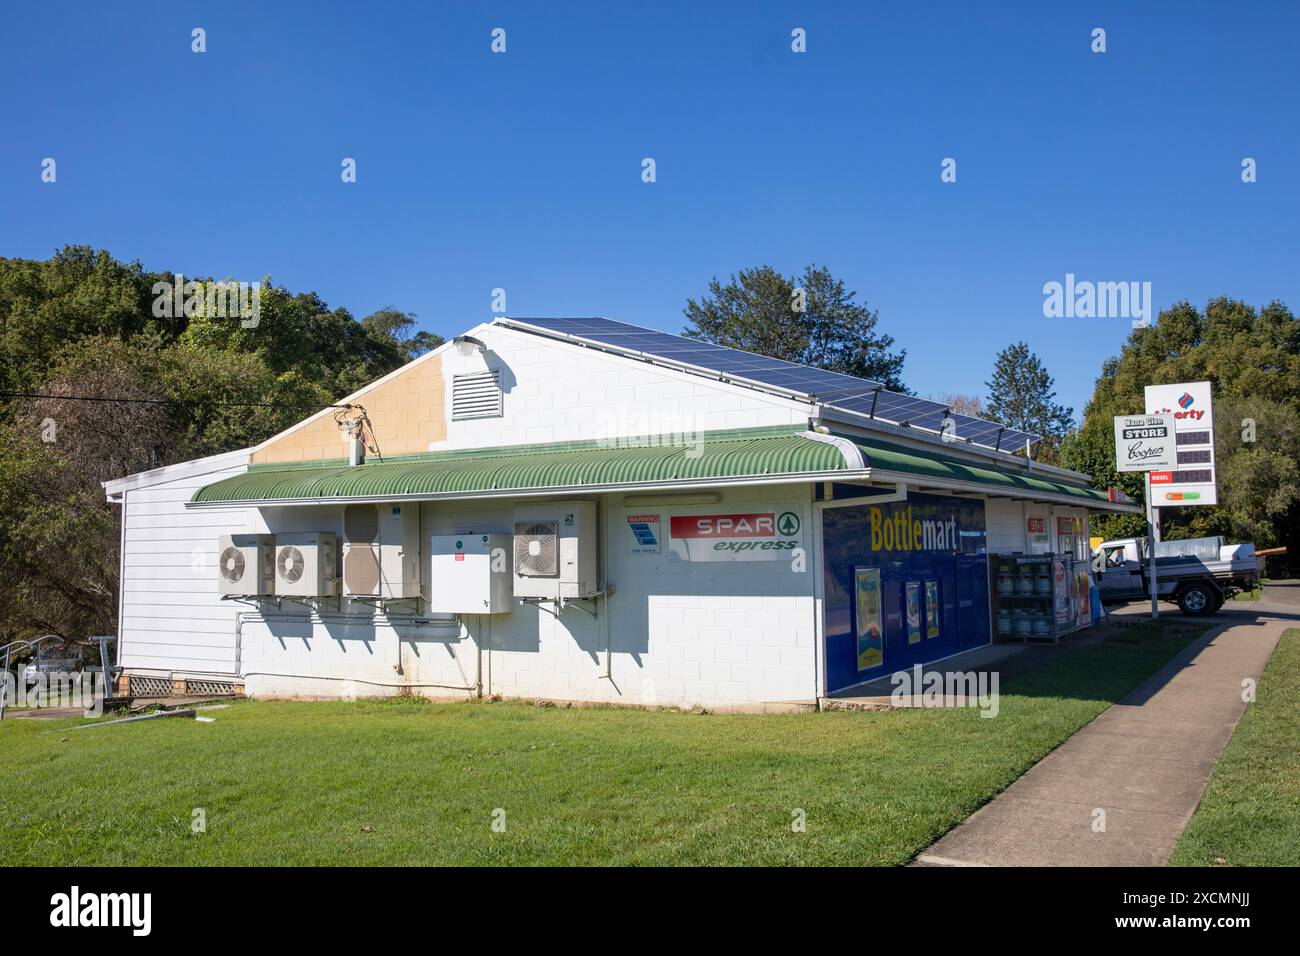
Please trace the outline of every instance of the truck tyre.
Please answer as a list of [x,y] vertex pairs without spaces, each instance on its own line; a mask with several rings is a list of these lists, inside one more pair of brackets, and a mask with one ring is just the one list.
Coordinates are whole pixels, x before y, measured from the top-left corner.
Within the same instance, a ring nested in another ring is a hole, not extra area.
[[1216,597],[1214,590],[1209,585],[1199,582],[1194,582],[1184,586],[1177,595],[1177,602],[1182,613],[1191,616],[1203,616],[1214,612]]

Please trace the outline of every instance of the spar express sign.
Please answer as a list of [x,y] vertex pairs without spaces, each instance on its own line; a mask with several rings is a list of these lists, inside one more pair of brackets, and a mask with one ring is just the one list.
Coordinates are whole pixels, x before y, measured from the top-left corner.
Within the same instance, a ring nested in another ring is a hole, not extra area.
[[670,553],[681,561],[738,561],[789,560],[797,549],[802,548],[801,520],[793,511],[776,512],[671,516],[669,528]]

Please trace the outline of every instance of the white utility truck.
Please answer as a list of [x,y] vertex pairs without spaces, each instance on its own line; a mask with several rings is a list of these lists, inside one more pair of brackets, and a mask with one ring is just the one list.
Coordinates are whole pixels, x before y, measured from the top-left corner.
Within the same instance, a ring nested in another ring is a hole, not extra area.
[[[1221,536],[1176,541],[1159,542],[1156,546],[1157,594],[1159,599],[1176,603],[1184,614],[1199,616],[1216,612],[1235,592],[1252,590],[1259,581],[1258,565],[1253,543],[1227,545]],[[1116,603],[1150,598],[1148,539],[1144,536],[1103,541],[1093,552],[1093,566],[1103,603]]]

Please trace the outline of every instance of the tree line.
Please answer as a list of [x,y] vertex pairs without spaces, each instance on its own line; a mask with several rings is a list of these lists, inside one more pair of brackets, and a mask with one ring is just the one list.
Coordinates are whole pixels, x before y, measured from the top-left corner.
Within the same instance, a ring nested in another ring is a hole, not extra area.
[[[1213,384],[1218,505],[1161,510],[1164,536],[1171,539],[1217,534],[1266,546],[1287,545],[1293,565],[1300,552],[1300,320],[1280,301],[1258,307],[1223,296],[1198,309],[1184,300],[1161,312],[1152,326],[1134,329],[1118,355],[1106,361],[1078,425],[1072,409],[1057,402],[1053,377],[1025,342],[1010,343],[996,355],[984,396],[945,394],[933,397],[955,410],[1044,436],[1034,452],[1034,459],[1088,473],[1095,488],[1119,487],[1135,501],[1145,504],[1143,476],[1115,472],[1113,417],[1143,412],[1145,384],[1208,380]],[[768,265],[711,281],[707,295],[686,305],[687,336],[876,380],[894,390],[903,390],[904,350],[893,351],[893,338],[879,329],[879,316],[823,267],[808,266],[801,275],[785,277]],[[1143,515],[1094,518],[1094,533],[1109,537],[1146,532]]]
[[193,312],[156,308],[161,286],[176,284],[172,273],[154,273],[87,246],[68,246],[46,261],[0,258],[0,595],[0,644],[52,633],[71,640],[115,632],[118,579],[119,514],[105,499],[101,481],[256,444],[439,344],[441,339],[416,329],[416,316],[390,306],[358,320],[345,308],[330,308],[315,292],[295,293],[267,281],[260,284],[256,323],[216,314],[209,306]]

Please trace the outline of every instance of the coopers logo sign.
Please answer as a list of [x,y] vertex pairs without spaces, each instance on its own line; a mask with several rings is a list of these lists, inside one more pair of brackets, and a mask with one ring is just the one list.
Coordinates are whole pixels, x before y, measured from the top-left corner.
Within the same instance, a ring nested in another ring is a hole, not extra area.
[[802,547],[801,520],[793,511],[779,512],[672,516],[670,520],[670,553],[679,559],[692,561],[753,560],[788,560],[793,552]]
[[1171,467],[1176,463],[1175,422],[1173,414],[1166,412],[1142,415],[1114,417],[1116,460],[1116,471],[1121,472],[1133,472],[1152,471]]

